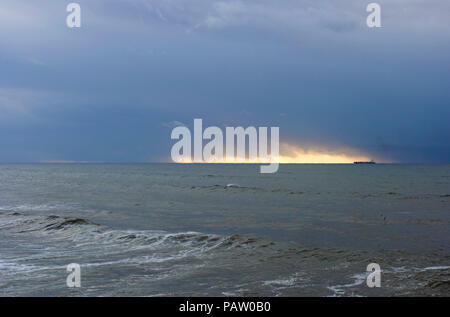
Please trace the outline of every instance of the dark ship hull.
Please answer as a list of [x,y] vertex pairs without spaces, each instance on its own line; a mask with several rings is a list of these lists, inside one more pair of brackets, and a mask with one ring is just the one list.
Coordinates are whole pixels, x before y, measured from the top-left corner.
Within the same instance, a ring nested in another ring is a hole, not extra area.
[[355,161],[354,164],[377,164],[373,161]]

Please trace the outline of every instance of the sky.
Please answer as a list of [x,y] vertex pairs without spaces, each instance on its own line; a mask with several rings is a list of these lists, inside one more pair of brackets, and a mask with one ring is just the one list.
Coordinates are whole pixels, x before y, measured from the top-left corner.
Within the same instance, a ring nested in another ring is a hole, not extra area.
[[283,156],[318,154],[371,158],[381,162],[430,163],[450,163],[450,0],[380,0],[382,28],[368,28],[366,6],[372,1],[354,0],[264,0],[240,1],[188,0],[77,0],[81,7],[81,28],[67,28],[66,23],[68,0],[1,0],[0,5],[0,162],[88,161],[93,162],[170,162],[170,150],[175,141],[170,139],[171,129],[180,124],[192,127],[194,118],[202,118],[204,126],[279,126]]

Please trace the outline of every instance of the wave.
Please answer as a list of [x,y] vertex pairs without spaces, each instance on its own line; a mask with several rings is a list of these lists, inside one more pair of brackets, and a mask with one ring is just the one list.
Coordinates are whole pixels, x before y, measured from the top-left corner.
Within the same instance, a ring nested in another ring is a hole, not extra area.
[[309,287],[314,287],[322,295],[331,296],[368,295],[364,282],[368,273],[363,271],[367,264],[378,260],[383,261],[383,282],[397,292],[395,285],[404,285],[405,289],[398,289],[399,294],[442,294],[448,291],[450,266],[446,266],[448,256],[431,262],[429,257],[398,251],[371,252],[362,250],[302,246],[298,244],[286,244],[238,234],[232,235],[221,235],[189,231],[172,233],[158,230],[122,230],[110,228],[85,218],[50,215],[29,215],[18,212],[8,212],[0,214],[0,239],[9,237],[8,243],[14,243],[15,238],[20,242],[14,252],[0,260],[2,275],[0,282],[4,284],[27,278],[31,275],[49,284],[52,276],[59,275],[68,263],[81,263],[89,271],[103,275],[113,271],[118,275],[137,279],[140,287],[151,281],[168,280],[192,281],[192,276],[198,276],[198,288],[202,289],[202,277],[218,281],[209,289],[215,291],[215,285],[223,285],[216,289],[223,294],[245,295],[247,288],[264,295],[307,294]]
[[444,198],[449,198],[450,195],[446,194],[428,194],[424,193],[422,194],[412,195],[395,192],[389,192],[367,193],[363,193],[355,192],[351,195],[355,198],[364,199],[378,199],[382,198],[384,199],[391,198],[389,199],[408,200],[426,200]]
[[3,214],[0,220],[0,230],[7,231],[18,234],[50,235],[54,239],[68,239],[78,243],[107,244],[116,245],[124,244],[133,245],[136,247],[149,246],[155,246],[163,244],[175,246],[181,246],[201,248],[203,251],[213,249],[219,247],[242,247],[257,244],[262,247],[266,247],[274,243],[264,243],[260,238],[242,236],[237,234],[228,236],[224,236],[213,234],[208,234],[192,231],[173,233],[157,230],[117,230],[96,223],[87,219],[74,217],[66,217],[54,215],[44,216],[37,216],[27,215],[17,212],[11,213]]
[[223,190],[236,193],[241,192],[255,192],[274,193],[278,193],[290,195],[294,194],[299,195],[306,194],[302,191],[295,191],[287,189],[282,189],[278,188],[274,189],[258,187],[250,186],[244,186],[239,184],[233,183],[228,183],[230,184],[222,185],[218,184],[210,185],[194,186],[190,186],[189,189],[194,190],[208,190],[212,191]]

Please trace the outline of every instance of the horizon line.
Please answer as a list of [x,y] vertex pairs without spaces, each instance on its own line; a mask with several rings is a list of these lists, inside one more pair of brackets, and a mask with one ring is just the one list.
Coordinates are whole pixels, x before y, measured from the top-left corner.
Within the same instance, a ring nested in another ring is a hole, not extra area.
[[[136,161],[122,161],[124,162],[116,161],[29,161],[15,162],[11,161],[9,162],[0,162],[0,164],[68,164],[66,165],[75,164],[142,164],[161,164],[192,165],[196,164],[197,165],[266,165],[270,163],[252,162],[182,162],[184,163],[176,162],[168,162],[154,161],[150,162]],[[288,163],[283,163],[279,162],[278,164],[283,165],[357,165],[353,162],[349,162],[343,163],[339,162],[333,163],[332,162],[328,163],[321,162],[295,163],[290,162]],[[373,165],[383,165],[406,164],[418,164],[441,165],[446,165],[450,164],[450,162],[377,162]]]

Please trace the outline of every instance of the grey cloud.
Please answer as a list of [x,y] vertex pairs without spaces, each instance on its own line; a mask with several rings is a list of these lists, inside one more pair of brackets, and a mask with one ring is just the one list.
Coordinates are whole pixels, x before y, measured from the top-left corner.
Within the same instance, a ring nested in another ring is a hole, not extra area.
[[[124,28],[141,28],[154,23],[161,27],[180,27],[184,30],[214,29],[232,27],[251,27],[275,30],[280,29],[295,33],[308,29],[324,27],[340,31],[354,29],[356,25],[364,26],[367,14],[365,10],[367,3],[359,0],[340,1],[332,0],[317,1],[313,0],[282,0],[278,1],[268,0],[245,1],[241,0],[223,0],[219,1],[203,0],[192,0],[188,1],[178,0],[100,0],[94,1],[78,0],[85,15],[86,26],[101,26],[115,29]],[[382,6],[383,20],[386,25],[395,26],[430,28],[438,30],[450,26],[448,15],[450,4],[447,0],[411,0],[406,2],[401,0],[380,0],[376,2]],[[0,32],[5,33],[12,24],[15,29],[26,31],[28,26],[53,29],[63,26],[65,14],[65,3],[55,0],[42,0],[37,2],[14,0],[3,0],[0,9]]]
[[185,126],[187,125],[179,121],[174,120],[176,121],[164,122],[163,121],[162,126],[169,128],[174,128],[180,126]]
[[[356,0],[253,0],[249,1],[173,0],[78,0],[82,8],[82,28],[76,30],[65,27],[67,2],[56,0],[1,0],[0,8],[0,146],[3,150],[0,160],[13,160],[23,154],[29,160],[45,157],[81,160],[138,160],[159,149],[152,157],[167,156],[169,144],[167,129],[200,116],[209,125],[251,125],[280,126],[282,138],[295,144],[296,140],[330,146],[345,145],[393,155],[399,161],[411,158],[434,162],[449,154],[449,104],[450,65],[449,20],[450,0],[381,0],[383,28],[376,30],[365,27],[367,2]],[[437,147],[427,155],[422,153],[430,144]]]

